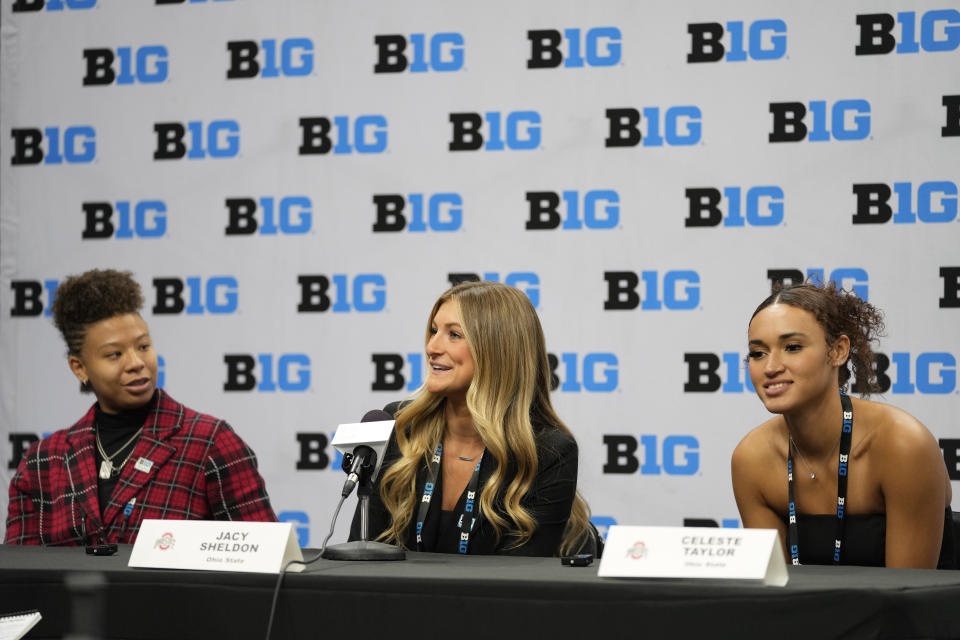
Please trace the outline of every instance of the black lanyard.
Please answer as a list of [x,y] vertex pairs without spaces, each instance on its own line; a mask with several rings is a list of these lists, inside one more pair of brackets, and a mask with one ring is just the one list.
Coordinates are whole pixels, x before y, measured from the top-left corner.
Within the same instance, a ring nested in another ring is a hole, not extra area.
[[[852,402],[846,393],[841,388],[840,395],[843,418],[839,449],[838,474],[838,490],[833,561],[835,565],[840,564],[842,544],[844,533],[845,519],[844,519],[848,472],[848,463],[852,437],[853,415]],[[787,470],[788,474],[788,546],[793,565],[800,565],[799,556],[799,538],[793,479],[793,465],[792,450],[788,442]]]
[[[479,473],[483,455],[481,454],[478,459],[467,487],[467,495],[464,510],[459,517],[457,526],[459,530],[458,547],[458,552],[462,554],[468,553],[470,535],[477,519],[479,510],[478,495]],[[418,511],[416,527],[416,542],[418,551],[424,551],[422,536],[423,525],[429,508],[441,464],[442,450],[442,443],[438,443],[430,463],[426,482]]]

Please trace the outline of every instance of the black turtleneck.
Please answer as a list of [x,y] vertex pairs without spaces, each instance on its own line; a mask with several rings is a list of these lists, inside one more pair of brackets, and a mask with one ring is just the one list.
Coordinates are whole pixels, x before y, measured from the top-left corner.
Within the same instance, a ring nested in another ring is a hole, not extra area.
[[[98,496],[101,514],[105,511],[106,507],[119,479],[120,473],[120,466],[132,452],[140,438],[135,439],[124,447],[136,431],[143,426],[150,411],[149,405],[134,410],[111,414],[102,412],[98,403],[95,412],[95,420],[96,430],[103,448],[108,456],[116,455],[112,459],[113,473],[110,479],[99,478],[99,471],[103,458],[96,446],[96,471],[98,475]],[[132,460],[128,464],[137,462]]]

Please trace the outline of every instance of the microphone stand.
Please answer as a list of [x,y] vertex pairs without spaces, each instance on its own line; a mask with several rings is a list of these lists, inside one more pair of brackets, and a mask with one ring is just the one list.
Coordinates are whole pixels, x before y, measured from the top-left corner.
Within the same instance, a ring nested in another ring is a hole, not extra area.
[[365,468],[360,470],[360,479],[357,486],[357,491],[360,502],[360,540],[328,546],[324,551],[322,557],[326,559],[355,561],[359,560],[376,561],[406,560],[406,551],[402,548],[389,544],[369,540],[368,524],[369,520],[369,500],[374,488],[370,477],[370,469]]

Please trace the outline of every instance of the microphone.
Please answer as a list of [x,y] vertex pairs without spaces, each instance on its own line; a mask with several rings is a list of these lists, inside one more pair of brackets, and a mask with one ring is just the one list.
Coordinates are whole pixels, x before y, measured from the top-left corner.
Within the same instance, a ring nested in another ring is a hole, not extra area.
[[346,499],[358,484],[375,478],[381,465],[383,454],[395,421],[389,414],[381,410],[372,410],[365,414],[360,423],[339,425],[331,443],[343,456],[343,468],[348,474],[341,495]]

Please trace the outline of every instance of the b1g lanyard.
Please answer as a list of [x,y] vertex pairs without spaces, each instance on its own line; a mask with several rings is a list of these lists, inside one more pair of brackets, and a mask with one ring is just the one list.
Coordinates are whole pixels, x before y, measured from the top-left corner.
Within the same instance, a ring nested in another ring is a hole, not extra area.
[[[845,392],[841,389],[840,394],[843,416],[842,428],[839,447],[838,478],[838,489],[835,537],[833,559],[834,564],[840,564],[841,552],[845,522],[844,516],[847,487],[848,465],[852,436],[853,414],[852,402]],[[792,449],[788,443],[787,469],[788,473],[788,497],[789,501],[788,510],[788,545],[793,565],[799,565],[799,538],[793,478],[793,464]]]
[[[477,518],[478,504],[476,499],[478,494],[479,474],[483,453],[478,459],[467,487],[467,496],[464,510],[460,515],[458,521],[459,534],[458,545],[458,553],[467,554],[469,545],[470,534]],[[423,524],[429,508],[440,467],[442,452],[442,443],[438,443],[431,460],[428,471],[428,475],[418,511],[416,526],[416,542],[418,551],[424,551],[422,537]]]

